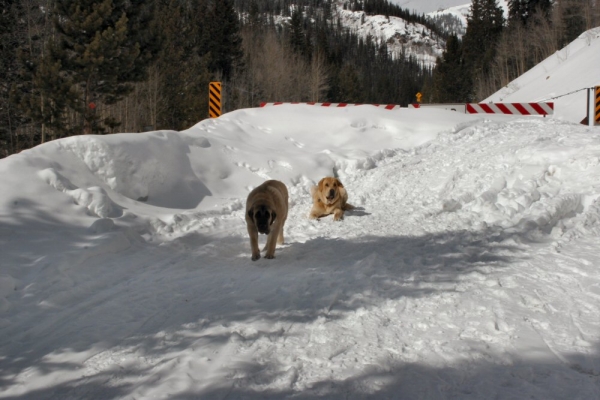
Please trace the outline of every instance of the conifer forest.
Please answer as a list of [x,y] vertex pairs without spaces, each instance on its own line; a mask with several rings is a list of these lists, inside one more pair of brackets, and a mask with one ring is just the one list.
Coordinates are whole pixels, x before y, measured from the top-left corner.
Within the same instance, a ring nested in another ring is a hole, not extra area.
[[[222,82],[222,112],[259,106],[260,101],[378,103],[406,105],[415,101],[415,93],[422,92],[424,102],[475,102],[484,99],[564,46],[586,30],[600,25],[600,0],[510,0],[507,18],[496,0],[473,0],[464,34],[425,16],[408,11],[386,0],[0,0],[0,159],[48,141],[73,135],[186,129],[208,117],[208,86],[211,81]],[[445,50],[433,67],[423,64],[412,53],[393,57],[386,41],[360,36],[341,23],[336,12],[338,8],[374,15],[401,18],[410,23],[422,25],[429,35],[442,44]]]

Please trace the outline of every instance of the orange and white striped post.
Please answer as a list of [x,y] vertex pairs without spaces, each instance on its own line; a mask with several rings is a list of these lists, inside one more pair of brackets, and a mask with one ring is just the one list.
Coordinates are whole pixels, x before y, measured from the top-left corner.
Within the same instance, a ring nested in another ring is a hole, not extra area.
[[218,118],[221,114],[221,82],[210,82],[209,87],[209,118]]

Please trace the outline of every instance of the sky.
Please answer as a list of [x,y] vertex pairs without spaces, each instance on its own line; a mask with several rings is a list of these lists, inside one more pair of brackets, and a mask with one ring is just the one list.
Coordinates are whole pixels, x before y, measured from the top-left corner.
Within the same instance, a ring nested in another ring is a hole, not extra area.
[[[0,399],[545,399],[600,399],[600,162],[600,128],[578,124],[586,108],[578,93],[557,98],[555,116],[469,115],[433,108],[387,110],[369,105],[335,108],[295,104],[236,110],[216,119],[204,120],[186,130],[73,137],[53,141],[0,160]],[[252,260],[243,211],[249,191],[269,178],[282,181],[289,190],[289,215],[284,228],[285,240],[272,259]],[[587,32],[587,47],[576,41],[573,47],[519,81],[522,101],[571,92],[574,83],[562,71],[589,77],[582,85],[594,86],[600,31]],[[326,176],[338,176],[356,208],[335,223],[331,216],[310,221],[310,187]]]

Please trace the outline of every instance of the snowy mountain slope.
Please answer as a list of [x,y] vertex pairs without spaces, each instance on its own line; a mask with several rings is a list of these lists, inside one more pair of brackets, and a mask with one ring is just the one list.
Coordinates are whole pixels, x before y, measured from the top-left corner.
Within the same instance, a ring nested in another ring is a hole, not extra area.
[[[390,52],[395,56],[405,55],[414,57],[429,68],[434,68],[436,59],[442,55],[445,47],[445,41],[434,34],[426,27],[420,24],[408,23],[401,18],[380,16],[368,16],[362,11],[344,10],[341,4],[337,4],[336,15],[342,25],[364,37],[368,35],[380,41],[384,41],[388,44]],[[456,33],[460,37],[466,32],[467,18],[470,8],[470,3],[465,4],[464,0],[460,4],[452,7],[446,7],[456,2],[439,2],[439,7],[426,13],[431,19],[437,21],[438,26],[447,31]],[[500,4],[508,16],[508,0],[500,0]],[[433,3],[420,3],[420,8],[429,9]],[[412,9],[412,1],[405,4],[397,3],[402,7]],[[452,17],[448,20],[444,17]]]
[[[358,11],[344,10],[341,1],[335,8],[333,18],[343,26],[356,33],[363,38],[369,36],[377,43],[386,42],[391,57],[408,57],[412,56],[426,67],[433,67],[437,57],[443,53],[445,42],[423,25],[416,23],[409,23],[403,19],[392,16],[388,18],[382,15],[367,16],[364,11]],[[280,16],[275,19],[277,24],[289,24],[291,17]]]
[[398,57],[403,54],[407,57],[412,56],[414,57],[425,66],[432,68],[435,64],[436,58],[442,55],[444,46],[444,41],[431,32],[428,28],[423,25],[416,23],[409,23],[402,19],[391,16],[387,18],[381,15],[369,16],[362,11],[356,12],[337,7],[337,15],[342,25],[358,33],[361,37],[365,38],[369,35],[373,38],[381,42],[387,42],[389,51],[392,55]]
[[597,73],[600,67],[600,28],[595,28],[584,33],[571,43],[530,70],[488,98],[483,102],[520,102],[553,101],[555,105],[555,117],[578,123],[586,116],[587,108],[587,93],[584,89],[600,85],[600,78]]

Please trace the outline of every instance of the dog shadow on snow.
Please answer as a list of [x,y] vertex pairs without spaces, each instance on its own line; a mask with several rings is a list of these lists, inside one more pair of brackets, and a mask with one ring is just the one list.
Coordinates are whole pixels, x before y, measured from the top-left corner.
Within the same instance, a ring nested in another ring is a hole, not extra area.
[[366,211],[364,207],[363,207],[356,207],[350,210],[346,211],[345,212],[345,216],[358,216],[356,217],[368,216],[372,214],[367,212]]

